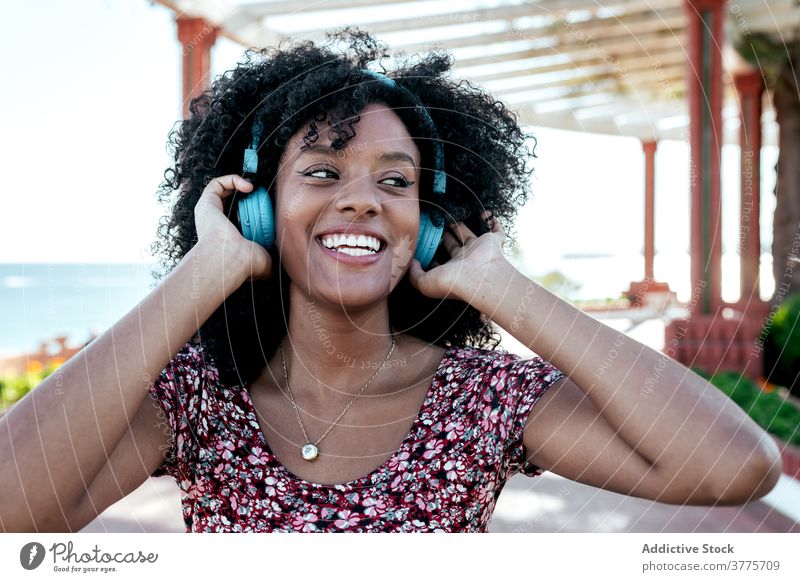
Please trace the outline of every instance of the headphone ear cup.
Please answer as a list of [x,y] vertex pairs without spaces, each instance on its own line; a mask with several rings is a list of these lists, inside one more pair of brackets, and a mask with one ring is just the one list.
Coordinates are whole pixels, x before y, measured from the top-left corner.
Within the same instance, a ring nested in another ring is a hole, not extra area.
[[417,245],[414,257],[418,260],[423,269],[427,267],[431,261],[442,239],[443,235],[444,227],[437,227],[433,225],[427,213],[423,212],[420,215],[420,226]]
[[274,246],[275,234],[275,229],[272,203],[266,187],[260,186],[253,192],[238,201],[238,213],[243,235],[246,239],[256,243],[267,249],[271,250]]

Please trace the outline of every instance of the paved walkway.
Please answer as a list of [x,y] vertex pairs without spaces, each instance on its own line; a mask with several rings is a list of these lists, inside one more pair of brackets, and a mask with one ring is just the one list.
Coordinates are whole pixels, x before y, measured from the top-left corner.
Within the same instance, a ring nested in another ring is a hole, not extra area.
[[572,481],[550,473],[532,479],[519,475],[510,480],[500,497],[490,527],[490,532],[565,532],[598,533],[606,532],[697,533],[800,532],[800,524],[782,514],[762,500],[735,507],[677,506],[617,494]]

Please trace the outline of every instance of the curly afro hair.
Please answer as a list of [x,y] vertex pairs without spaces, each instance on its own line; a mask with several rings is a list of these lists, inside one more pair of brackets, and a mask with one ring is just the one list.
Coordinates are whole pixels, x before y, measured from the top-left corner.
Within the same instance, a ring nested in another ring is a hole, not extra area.
[[[518,208],[525,203],[532,170],[527,163],[534,155],[535,139],[521,130],[514,115],[507,107],[467,81],[456,82],[446,77],[454,57],[438,49],[426,55],[394,60],[400,65],[388,73],[380,61],[389,57],[386,47],[359,29],[347,28],[327,35],[328,42],[320,45],[310,41],[284,41],[277,47],[247,50],[238,65],[214,80],[210,88],[190,102],[190,117],[177,123],[169,133],[168,149],[174,160],[158,190],[159,203],[171,202],[171,211],[161,219],[151,251],[161,265],[152,272],[157,282],[167,275],[197,242],[193,210],[207,183],[216,176],[241,173],[243,152],[250,142],[253,123],[257,118],[263,125],[259,177],[270,189],[269,177],[277,176],[278,163],[289,139],[308,123],[307,143],[317,140],[316,123],[328,120],[336,136],[331,148],[341,150],[356,133],[352,123],[335,124],[358,115],[369,103],[382,102],[393,108],[413,136],[422,156],[420,204],[437,225],[444,220],[463,221],[477,236],[488,230],[478,215],[487,209],[501,221],[510,239],[514,240],[513,223]],[[199,329],[199,340],[217,364],[221,381],[230,386],[253,380],[263,369],[288,329],[288,276],[273,252],[273,276],[265,280],[249,281],[233,292]],[[501,341],[496,329],[465,301],[429,299],[412,286],[405,275],[388,297],[390,325],[440,347],[467,346],[495,349]],[[377,62],[376,68],[413,93],[428,110],[443,145],[447,188],[445,200],[432,200],[432,150],[429,129],[405,98],[361,70]],[[236,224],[235,196],[226,200],[225,212]],[[441,245],[434,260],[446,262],[448,255]]]

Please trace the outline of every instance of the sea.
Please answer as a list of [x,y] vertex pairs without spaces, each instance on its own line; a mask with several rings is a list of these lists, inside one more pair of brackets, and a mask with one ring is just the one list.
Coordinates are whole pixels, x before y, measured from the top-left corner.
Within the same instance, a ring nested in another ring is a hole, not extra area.
[[[94,334],[101,335],[145,298],[154,288],[155,283],[151,273],[155,265],[150,263],[112,264],[80,263],[0,263],[0,358],[38,350],[43,341],[55,349],[54,337],[66,335],[68,346],[82,345]],[[574,254],[559,257],[548,264],[538,264],[536,272],[525,272],[533,278],[553,270],[560,271],[571,283],[568,300],[619,297],[632,281],[642,279],[644,262],[641,254]],[[668,282],[681,301],[688,301],[691,296],[688,254],[658,255],[655,259],[655,279]],[[723,257],[723,300],[732,301],[738,299],[738,255],[726,253]],[[764,254],[761,265],[761,296],[766,299],[772,293],[771,256]]]
[[152,289],[152,265],[145,263],[122,264],[48,263],[15,263],[0,265],[0,357],[36,351],[42,342],[49,342],[56,336],[67,336],[67,346],[83,345],[91,336],[92,332],[99,336],[139,303]]

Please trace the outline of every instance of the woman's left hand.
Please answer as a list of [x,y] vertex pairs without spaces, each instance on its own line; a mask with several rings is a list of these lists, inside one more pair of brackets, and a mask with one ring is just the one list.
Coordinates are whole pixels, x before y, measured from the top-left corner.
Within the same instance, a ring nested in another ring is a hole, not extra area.
[[451,257],[443,265],[432,261],[430,270],[424,271],[417,259],[413,257],[409,272],[409,278],[412,285],[428,297],[466,300],[477,287],[486,282],[481,280],[491,275],[492,269],[503,263],[508,264],[503,252],[503,246],[508,240],[499,220],[490,217],[492,212],[487,210],[481,214],[481,219],[487,222],[491,230],[478,237],[462,222],[451,223],[447,225],[442,241]]

